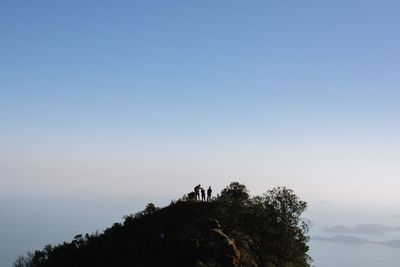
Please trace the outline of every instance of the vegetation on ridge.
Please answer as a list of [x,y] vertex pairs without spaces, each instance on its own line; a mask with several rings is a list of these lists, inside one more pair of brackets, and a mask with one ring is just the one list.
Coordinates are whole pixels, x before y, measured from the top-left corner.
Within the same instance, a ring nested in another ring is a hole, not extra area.
[[300,217],[307,205],[296,196],[293,191],[284,187],[279,187],[269,190],[262,196],[250,197],[244,184],[233,182],[227,187],[211,202],[192,201],[185,197],[163,208],[157,208],[150,202],[143,211],[126,217],[123,223],[116,223],[102,233],[78,235],[72,241],[54,246],[48,245],[42,250],[19,257],[13,267],[47,267],[138,266],[142,267],[163,266],[196,266],[220,266],[235,267],[242,266],[295,267],[310,266],[311,258],[307,255],[308,223]]

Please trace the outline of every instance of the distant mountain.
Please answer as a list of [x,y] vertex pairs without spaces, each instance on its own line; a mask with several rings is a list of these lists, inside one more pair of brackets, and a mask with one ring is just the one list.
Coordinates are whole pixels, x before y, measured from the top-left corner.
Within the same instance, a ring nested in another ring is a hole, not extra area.
[[351,227],[342,225],[338,225],[330,227],[324,227],[325,232],[340,233],[363,234],[372,235],[381,235],[387,232],[396,232],[400,231],[400,227],[394,227],[378,224],[359,224]]
[[400,248],[400,240],[391,240],[387,241],[379,242],[379,243],[384,245],[393,247],[398,248]]
[[398,248],[400,248],[400,240],[395,239],[397,240],[379,241],[374,241],[363,238],[353,236],[337,235],[336,236],[330,237],[313,236],[311,240],[318,241],[331,242],[335,243],[348,244],[358,245],[367,244],[376,244],[388,246]]
[[338,236],[328,237],[314,236],[313,235],[312,240],[321,241],[325,241],[337,243],[350,244],[362,244],[373,243],[367,239],[352,236],[336,235]]
[[310,266],[311,258],[307,255],[308,225],[300,216],[307,206],[291,190],[283,187],[274,188],[262,196],[250,197],[244,185],[234,182],[227,187],[211,202],[199,202],[190,194],[164,208],[157,208],[151,203],[141,212],[125,217],[124,223],[116,223],[102,233],[78,235],[71,241],[54,246],[48,245],[42,250],[22,256],[15,262],[14,267],[59,267],[120,266],[159,267],[222,266],[226,267],[253,266],[297,267]]

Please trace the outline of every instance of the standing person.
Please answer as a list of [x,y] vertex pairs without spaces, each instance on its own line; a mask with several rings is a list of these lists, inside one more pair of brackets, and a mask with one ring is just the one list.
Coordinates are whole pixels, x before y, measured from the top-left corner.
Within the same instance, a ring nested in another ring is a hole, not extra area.
[[212,190],[210,185],[207,191],[207,202],[210,202],[211,200],[211,198]]
[[205,194],[205,189],[203,188],[201,188],[201,193],[202,201],[205,202],[206,201]]
[[199,193],[201,186],[200,184],[198,185],[194,188],[194,191],[196,195],[196,200],[200,200],[200,191]]

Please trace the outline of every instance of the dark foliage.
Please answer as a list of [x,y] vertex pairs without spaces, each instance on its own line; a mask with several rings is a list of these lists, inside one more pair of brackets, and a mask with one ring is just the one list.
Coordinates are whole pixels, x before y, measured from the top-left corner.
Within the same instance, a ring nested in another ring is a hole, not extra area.
[[90,235],[78,235],[70,242],[54,246],[48,245],[42,250],[19,257],[13,267],[82,267],[97,266],[101,267],[116,266],[172,266],[176,267],[201,266],[242,266],[295,267],[310,266],[311,260],[307,254],[308,225],[300,216],[307,206],[291,190],[283,187],[274,188],[262,196],[250,197],[244,185],[233,182],[212,202],[203,202],[179,200],[161,209],[156,207],[151,203],[147,205],[144,211],[124,217],[125,221],[121,224],[116,223],[101,234],[97,233]]

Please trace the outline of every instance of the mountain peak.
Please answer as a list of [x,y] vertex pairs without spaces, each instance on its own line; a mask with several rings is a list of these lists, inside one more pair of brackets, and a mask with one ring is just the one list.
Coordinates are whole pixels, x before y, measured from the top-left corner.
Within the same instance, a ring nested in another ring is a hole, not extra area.
[[73,241],[54,246],[48,245],[41,251],[37,251],[17,260],[13,267],[46,267],[55,266],[59,267],[120,266],[186,266],[224,266],[228,267],[251,266],[309,266],[311,259],[307,254],[308,248],[307,223],[299,217],[306,207],[306,203],[300,200],[290,189],[279,187],[269,190],[262,196],[250,197],[245,186],[234,181],[209,203],[186,197],[160,209],[149,203],[143,211],[126,216],[123,223],[117,223],[100,234],[76,235]]

